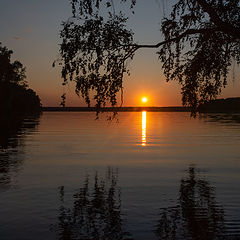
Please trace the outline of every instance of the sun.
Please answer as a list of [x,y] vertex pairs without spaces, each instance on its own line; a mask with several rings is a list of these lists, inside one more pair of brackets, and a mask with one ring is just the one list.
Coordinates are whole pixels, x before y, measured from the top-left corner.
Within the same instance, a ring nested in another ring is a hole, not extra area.
[[149,100],[145,97],[143,97],[142,100],[143,103],[145,103]]

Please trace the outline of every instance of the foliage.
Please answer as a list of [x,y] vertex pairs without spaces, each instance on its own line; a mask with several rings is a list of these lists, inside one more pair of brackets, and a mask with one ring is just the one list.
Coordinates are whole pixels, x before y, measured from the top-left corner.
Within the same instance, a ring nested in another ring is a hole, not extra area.
[[[63,85],[67,84],[68,78],[70,81],[74,80],[76,84],[76,94],[81,93],[89,106],[90,102],[89,91],[95,91],[94,97],[97,107],[104,106],[108,100],[113,107],[117,102],[116,95],[122,88],[123,75],[126,71],[126,59],[133,57],[132,50],[128,45],[133,43],[132,32],[126,29],[126,24],[127,18],[121,13],[117,14],[113,14],[110,10],[103,13],[100,10],[100,2],[105,3],[107,8],[111,7],[110,1],[72,1],[73,17],[63,23],[63,28],[61,32],[62,43],[60,51],[62,59],[61,60],[63,65],[62,70]],[[100,14],[105,14],[104,17]]]
[[12,63],[11,62],[11,56],[13,53],[13,51],[8,49],[5,47],[1,46],[1,42],[0,45],[0,83],[12,83],[23,86],[23,87],[27,87],[27,83],[25,80],[26,76],[25,74],[26,70],[24,66],[18,61],[17,60]]
[[116,95],[122,88],[123,76],[127,71],[127,60],[132,59],[136,51],[141,48],[156,48],[167,80],[177,80],[181,86],[182,92],[182,101],[184,105],[192,107],[193,114],[200,103],[216,98],[222,88],[226,86],[229,69],[233,61],[240,63],[240,4],[238,0],[178,0],[174,6],[169,18],[163,18],[161,29],[164,37],[164,41],[151,45],[140,45],[133,42],[133,32],[127,28],[127,17],[120,11],[115,10],[122,4],[130,3],[130,9],[134,7],[136,1],[132,0],[113,1],[107,0],[71,0],[73,16],[63,23],[61,34],[62,42],[60,51],[62,68],[62,75],[65,85],[69,80],[76,82],[76,93],[82,95],[88,104],[90,104],[89,91],[94,90],[97,106],[105,105],[108,100],[113,106],[117,104]]
[[11,56],[13,53],[13,51],[9,50],[5,47],[2,47],[0,42],[0,111],[5,113],[12,114],[16,114],[35,113],[40,111],[41,105],[39,98],[33,90],[28,88],[27,81],[26,83],[25,67],[18,61],[11,62]]
[[169,19],[164,19],[162,23],[162,30],[166,43],[162,45],[161,49],[158,51],[159,57],[163,64],[164,72],[168,80],[176,80],[182,85],[182,100],[184,105],[190,105],[195,111],[199,104],[215,98],[220,94],[222,87],[225,87],[227,83],[227,77],[232,61],[236,61],[240,64],[240,8],[239,1],[231,0],[217,0],[213,1],[201,0],[180,0],[174,5],[173,10]]
[[[95,92],[94,97],[97,107],[105,106],[106,102],[110,102],[113,107],[117,104],[117,100],[116,96],[118,92],[122,90],[123,75],[127,72],[126,64],[126,60],[133,57],[133,47],[129,46],[133,43],[133,32],[126,28],[126,24],[127,18],[120,12],[117,14],[116,12],[112,13],[112,4],[108,1],[91,1],[72,1],[73,17],[64,22],[61,34],[62,42],[60,51],[61,57],[63,85],[67,83],[68,80],[76,82],[76,93],[81,95],[85,100],[88,105],[90,105],[89,91]],[[104,4],[108,10],[104,12],[100,11],[100,5]],[[131,8],[134,5],[134,1],[132,1]],[[66,100],[63,96],[63,102]]]

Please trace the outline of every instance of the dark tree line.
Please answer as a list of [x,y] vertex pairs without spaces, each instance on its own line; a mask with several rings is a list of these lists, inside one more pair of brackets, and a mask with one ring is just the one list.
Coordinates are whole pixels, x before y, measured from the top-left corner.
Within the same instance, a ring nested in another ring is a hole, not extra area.
[[36,93],[32,89],[28,88],[25,72],[25,67],[18,61],[11,62],[11,56],[14,52],[7,48],[2,46],[0,42],[0,109],[1,115],[7,114],[16,115],[14,114],[20,115],[40,112],[41,106],[40,100]]
[[216,98],[227,84],[227,76],[233,62],[240,63],[240,2],[236,0],[177,0],[169,17],[162,19],[161,30],[163,37],[162,41],[151,45],[138,44],[134,39],[134,32],[127,27],[128,16],[124,12],[127,3],[133,13],[136,0],[70,0],[72,7],[72,16],[62,24],[61,36],[62,40],[60,51],[61,58],[63,85],[70,81],[74,81],[76,85],[76,93],[81,95],[85,99],[86,103],[90,104],[89,92],[93,92],[97,107],[102,106],[109,102],[114,107],[117,103],[117,93],[122,91],[124,74],[129,73],[127,64],[127,60],[132,59],[137,51],[142,48],[156,48],[167,81],[176,80],[181,87],[183,105],[191,107],[194,114],[200,104]]

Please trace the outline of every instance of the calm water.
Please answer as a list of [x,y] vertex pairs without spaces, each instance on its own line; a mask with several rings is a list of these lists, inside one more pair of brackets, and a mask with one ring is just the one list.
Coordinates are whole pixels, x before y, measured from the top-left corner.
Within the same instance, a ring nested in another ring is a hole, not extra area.
[[106,121],[106,115],[102,115],[100,120],[95,121],[95,113],[50,113],[44,112],[40,118],[28,118],[23,121],[13,122],[6,121],[1,124],[0,141],[0,240],[65,239],[202,239],[240,239],[240,116],[210,115],[191,120],[188,113],[152,113],[148,112],[120,113],[117,121]]

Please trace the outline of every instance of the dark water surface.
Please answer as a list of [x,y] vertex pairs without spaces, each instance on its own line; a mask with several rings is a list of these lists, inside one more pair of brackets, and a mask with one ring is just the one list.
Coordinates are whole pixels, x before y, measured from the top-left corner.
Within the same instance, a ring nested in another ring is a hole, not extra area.
[[190,119],[189,113],[155,113],[149,112],[119,113],[118,121],[106,122],[106,115],[102,115],[99,121],[95,121],[95,114],[83,112],[79,113],[44,112],[40,118],[28,118],[23,121],[10,122],[6,121],[1,123],[0,134],[0,240],[75,239],[117,239],[205,239],[240,239],[240,115],[208,115],[195,119]]

